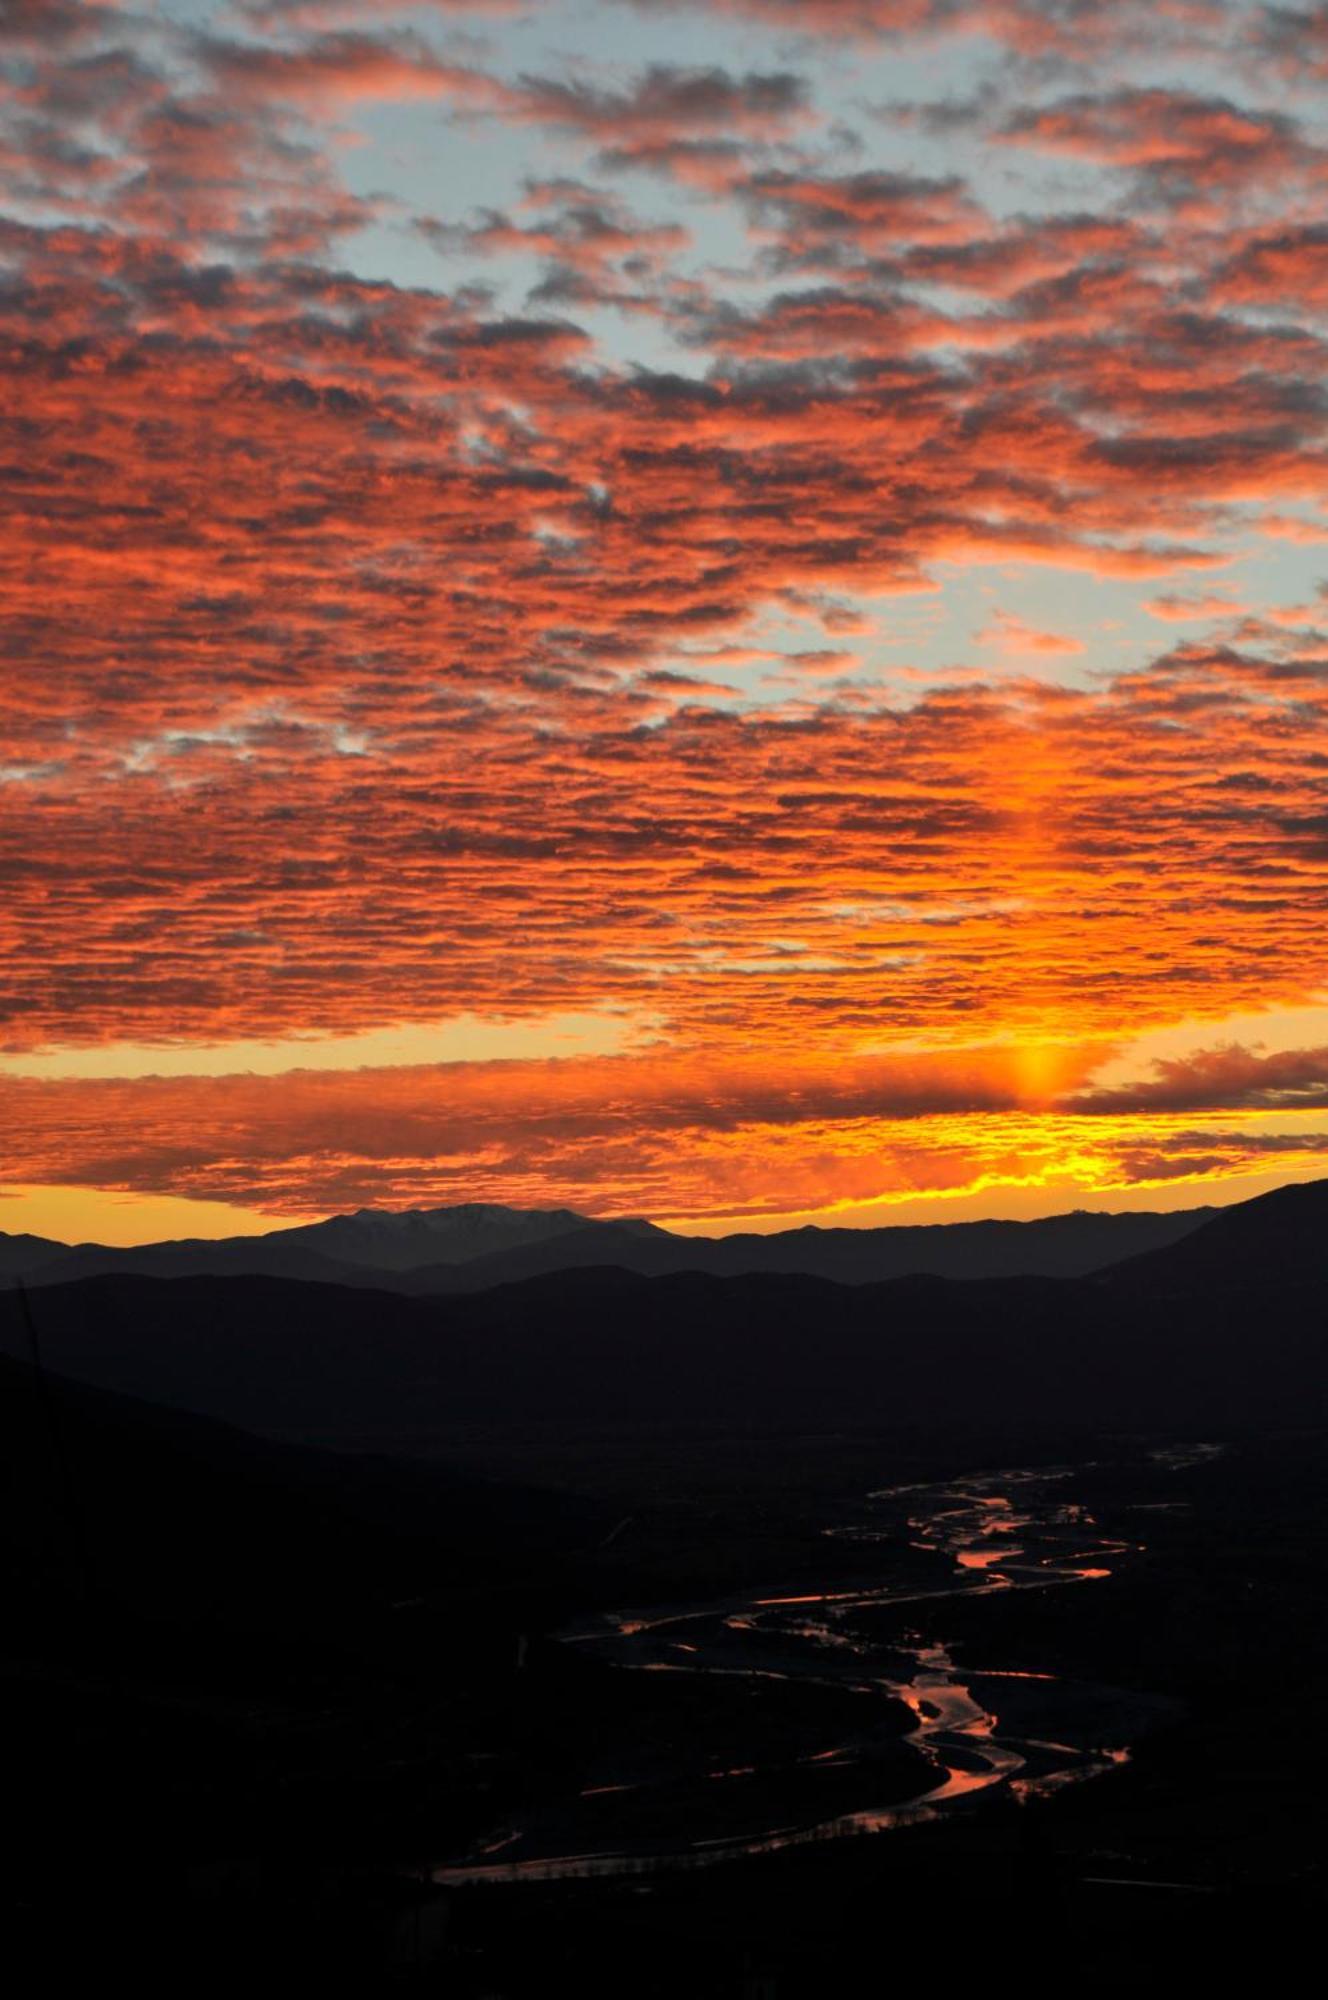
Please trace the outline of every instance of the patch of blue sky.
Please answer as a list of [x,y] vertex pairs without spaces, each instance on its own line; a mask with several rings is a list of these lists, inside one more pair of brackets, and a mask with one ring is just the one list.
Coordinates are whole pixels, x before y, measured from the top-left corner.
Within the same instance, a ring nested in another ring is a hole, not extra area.
[[[993,141],[982,128],[1010,108],[1125,83],[1218,92],[1224,71],[1206,59],[1117,50],[1108,73],[1032,72],[977,35],[909,45],[812,40],[706,10],[639,10],[615,0],[555,0],[510,16],[429,13],[426,7],[342,18],[341,25],[383,34],[404,23],[441,57],[517,83],[525,76],[560,79],[607,93],[624,90],[651,64],[714,66],[736,74],[788,67],[806,79],[814,118],[748,147],[751,164],[780,157],[779,140],[798,145],[821,172],[883,171],[963,180],[999,227],[1023,215],[1128,213],[1129,174],[1063,155]],[[608,193],[644,224],[679,223],[691,237],[668,266],[737,307],[828,281],[824,272],[782,276],[759,265],[760,239],[738,202],[646,172],[605,171],[600,137],[554,131],[429,99],[357,106],[339,121],[349,142],[333,148],[338,170],[353,194],[387,196],[380,219],[341,241],[334,259],[365,277],[450,292],[472,283],[492,290],[495,310],[574,320],[591,338],[586,365],[706,375],[714,364],[706,347],[688,347],[662,316],[538,295],[550,264],[541,255],[442,253],[416,225],[421,219],[457,229],[496,210],[529,227],[537,217],[525,200],[530,183],[568,178]],[[746,637],[789,655],[842,647],[858,656],[861,675],[941,674],[956,661],[1076,684],[1141,664],[1180,638],[1217,630],[1249,605],[1255,612],[1312,600],[1328,562],[1328,548],[1262,534],[1253,504],[1191,538],[1230,557],[1223,565],[1149,577],[1103,575],[1028,561],[932,564],[933,592],[861,599],[875,630],[840,641],[776,604],[757,614]],[[699,669],[753,703],[786,698],[787,675],[777,659]],[[186,26],[253,34],[252,22],[212,0],[170,0],[165,17]],[[1079,651],[1021,650],[996,613],[1033,631],[1062,637]],[[955,315],[985,310],[982,299],[957,288],[914,294]],[[936,126],[900,107],[980,104],[985,114]],[[1194,603],[1192,614],[1162,622],[1145,607],[1166,596]],[[1232,613],[1199,606],[1230,597]],[[807,675],[808,689],[826,689],[826,677]]]

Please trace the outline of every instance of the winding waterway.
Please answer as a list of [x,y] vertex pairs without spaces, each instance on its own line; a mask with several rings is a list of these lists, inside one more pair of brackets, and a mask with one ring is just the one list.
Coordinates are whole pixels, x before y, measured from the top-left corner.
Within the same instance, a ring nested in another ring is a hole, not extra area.
[[[871,1732],[796,1759],[828,1770],[862,1798],[848,1809],[771,1819],[771,1790],[752,1783],[764,1775],[750,1764],[708,1771],[697,1783],[691,1830],[669,1837],[614,1837],[614,1807],[651,1782],[642,1777],[588,1787],[574,1799],[494,1830],[478,1850],[435,1870],[435,1880],[451,1884],[619,1875],[707,1863],[926,1821],[998,1786],[1021,1799],[1053,1792],[1128,1759],[1130,1745],[1165,1705],[1152,1697],[1065,1680],[1050,1672],[959,1666],[928,1624],[928,1608],[943,1600],[1094,1583],[1143,1547],[1102,1533],[1087,1508],[1073,1497],[1075,1474],[1089,1467],[1058,1466],[987,1473],[941,1482],[882,1488],[866,1496],[860,1521],[824,1531],[870,1550],[878,1572],[869,1584],[606,1614],[562,1632],[561,1639],[625,1670],[688,1675],[724,1675],[896,1697],[912,1711],[916,1726],[905,1737],[928,1773],[912,1796],[882,1805]],[[735,1832],[711,1835],[714,1784],[745,1781],[753,1792],[752,1823]],[[1198,1444],[1160,1448],[1151,1455],[1157,1467],[1180,1471],[1220,1448]]]

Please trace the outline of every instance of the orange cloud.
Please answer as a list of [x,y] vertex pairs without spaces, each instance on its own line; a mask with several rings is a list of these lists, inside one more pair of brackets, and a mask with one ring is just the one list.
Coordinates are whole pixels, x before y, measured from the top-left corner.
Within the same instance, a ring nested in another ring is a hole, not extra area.
[[1249,607],[1222,593],[1209,593],[1199,596],[1185,596],[1169,593],[1146,601],[1143,608],[1153,617],[1170,622],[1189,622],[1208,618],[1237,616]]
[[[24,1180],[166,1191],[281,1209],[470,1192],[698,1214],[895,1197],[904,1189],[1201,1178],[1318,1144],[1253,1122],[1308,1101],[1218,1064],[1195,1100],[1169,1075],[1125,1103],[1090,1102],[1089,1055],[1145,1027],[1300,1001],[1319,975],[1328,857],[1322,790],[1327,673],[1310,578],[1280,607],[1191,586],[1273,534],[1310,545],[1328,466],[1320,150],[1304,128],[1237,75],[1233,93],[1066,85],[1066,65],[1152,35],[1224,50],[1222,9],[932,0],[729,0],[755,37],[750,70],[695,61],[529,73],[441,34],[428,9],[369,29],[333,0],[258,3],[226,38],[139,16],[28,0],[2,26],[16,62],[0,123],[10,202],[0,217],[6,737],[0,760],[0,1036],[8,1050],[365,1034],[397,1023],[603,1015],[659,1024],[653,1053],[256,1083],[239,1078],[4,1083]],[[324,121],[434,98],[452,136],[491,119],[530,169],[480,209],[354,191]],[[1004,94],[871,114],[831,98],[834,63],[796,67],[770,26],[836,34],[963,33],[1037,62],[993,58]],[[1073,687],[1010,665],[1083,653],[1035,594],[1048,568],[1106,581],[1164,620],[1241,615],[1227,645],[1187,644]],[[987,633],[1003,671],[946,657],[925,619],[953,564],[1022,570]],[[993,206],[970,162],[996,143],[1029,198]],[[1032,179],[1046,150],[1074,156],[1075,198]],[[891,648],[889,684],[861,674],[854,633]],[[942,169],[921,149],[953,131]]]
[[1085,650],[1083,642],[1069,635],[1033,627],[1015,615],[997,610],[989,623],[978,636],[979,643],[995,646],[1005,657],[1018,658],[1031,655],[1048,657],[1081,655]]

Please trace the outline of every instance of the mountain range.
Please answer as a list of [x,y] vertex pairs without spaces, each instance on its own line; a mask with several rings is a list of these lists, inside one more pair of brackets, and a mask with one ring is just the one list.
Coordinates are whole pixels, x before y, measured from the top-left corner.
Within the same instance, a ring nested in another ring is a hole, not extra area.
[[654,1277],[619,1268],[570,1268],[468,1292],[428,1296],[264,1275],[153,1277],[122,1271],[0,1296],[0,1352],[26,1359],[37,1346],[47,1370],[266,1434],[411,1452],[462,1426],[642,1422],[796,1426],[1036,1422],[1130,1429],[1328,1423],[1328,1180],[1290,1187],[1208,1216],[1175,1240],[1085,1276],[903,1277],[844,1285],[807,1272],[667,1272]]
[[164,1242],[128,1248],[90,1244],[71,1246],[33,1236],[0,1236],[0,1281],[21,1277],[30,1288],[107,1275],[172,1277],[257,1276],[363,1287],[422,1295],[478,1290],[559,1271],[609,1266],[651,1277],[695,1271],[717,1276],[804,1274],[855,1286],[913,1274],[970,1280],[1017,1276],[1080,1277],[1136,1254],[1167,1248],[1198,1228],[1214,1212],[1205,1208],[1168,1213],[1073,1213],[1028,1222],[990,1221],[867,1229],[807,1227],[768,1234],[741,1233],[717,1237],[676,1235],[644,1219],[596,1220],[566,1209],[523,1210],[482,1203],[395,1212],[367,1209],[257,1236]]

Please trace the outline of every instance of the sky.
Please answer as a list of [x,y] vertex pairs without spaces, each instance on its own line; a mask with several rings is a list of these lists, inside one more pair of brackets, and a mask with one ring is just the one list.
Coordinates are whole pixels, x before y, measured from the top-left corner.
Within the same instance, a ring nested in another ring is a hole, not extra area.
[[0,1228],[116,1242],[265,1228],[349,1208],[489,1201],[649,1216],[692,1231],[1198,1205],[1328,1171],[1328,7],[1202,0],[430,0],[10,1],[0,7],[0,316],[5,534],[0,539]]

